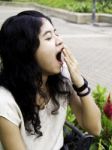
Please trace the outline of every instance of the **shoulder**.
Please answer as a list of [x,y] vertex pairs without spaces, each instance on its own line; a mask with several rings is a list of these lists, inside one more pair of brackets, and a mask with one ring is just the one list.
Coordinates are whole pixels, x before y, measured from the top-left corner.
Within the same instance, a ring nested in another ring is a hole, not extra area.
[[19,124],[21,121],[20,116],[21,112],[13,96],[10,91],[3,87],[0,87],[0,117],[3,117],[7,119],[12,122],[18,126],[19,126]]
[[8,90],[4,87],[0,87],[0,105],[3,106],[3,105],[8,106],[6,105],[18,107],[16,102],[15,101],[14,97],[13,96],[9,90]]
[[2,103],[7,102],[9,101],[12,102],[14,101],[14,99],[12,95],[11,92],[4,87],[0,86],[0,103],[4,102]]

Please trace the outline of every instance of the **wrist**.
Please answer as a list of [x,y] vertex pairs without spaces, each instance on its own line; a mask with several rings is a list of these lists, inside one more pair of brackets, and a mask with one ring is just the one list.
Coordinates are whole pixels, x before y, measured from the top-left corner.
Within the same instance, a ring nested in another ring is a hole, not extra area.
[[73,85],[74,90],[78,93],[76,94],[81,97],[86,96],[90,93],[90,88],[88,87],[88,83],[86,79],[84,77],[83,79],[83,85],[79,87],[74,84]]
[[76,78],[74,79],[76,80],[73,80],[72,84],[73,82],[73,86],[74,84],[76,88],[79,88],[83,86],[84,82],[84,78],[81,76]]

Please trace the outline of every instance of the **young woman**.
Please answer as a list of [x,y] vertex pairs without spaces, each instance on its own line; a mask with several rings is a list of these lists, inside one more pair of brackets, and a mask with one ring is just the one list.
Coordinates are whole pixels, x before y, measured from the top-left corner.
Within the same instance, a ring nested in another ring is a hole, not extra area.
[[[16,15],[11,17],[4,22],[0,31],[0,56],[1,58],[0,85],[0,150],[60,150],[63,145],[63,127],[66,117],[67,105],[70,105],[77,119],[80,126],[84,128],[90,133],[94,135],[99,135],[101,128],[100,116],[100,112],[93,99],[90,93],[90,89],[86,80],[82,77],[77,60],[73,56],[71,52],[66,48],[62,40],[56,31],[51,21],[48,17],[38,11],[24,11]],[[67,65],[71,78],[72,82],[67,78],[62,75],[63,64]]]

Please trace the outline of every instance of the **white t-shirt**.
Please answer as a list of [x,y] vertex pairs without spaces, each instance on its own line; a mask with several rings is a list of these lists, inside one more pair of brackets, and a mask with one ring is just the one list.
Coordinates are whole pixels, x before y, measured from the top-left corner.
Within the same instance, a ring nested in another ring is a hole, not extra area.
[[[60,149],[63,145],[63,126],[66,118],[67,104],[67,100],[64,100],[60,99],[60,107],[57,115],[52,115],[51,112],[53,108],[53,105],[51,99],[49,102],[45,107],[45,109],[39,111],[39,113],[41,124],[41,130],[43,134],[44,135],[38,138],[37,139],[35,135],[28,135],[26,130],[25,129],[23,118],[21,111],[19,107],[15,101],[13,96],[12,95],[8,90],[3,87],[0,87],[0,116],[1,116],[7,119],[19,127],[25,144],[26,144],[26,150],[60,150]],[[3,149],[1,142],[0,143],[0,150],[4,150]]]

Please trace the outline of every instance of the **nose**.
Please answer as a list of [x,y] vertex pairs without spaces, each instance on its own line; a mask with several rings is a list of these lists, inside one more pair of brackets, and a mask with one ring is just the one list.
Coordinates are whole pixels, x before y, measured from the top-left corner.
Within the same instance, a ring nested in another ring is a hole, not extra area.
[[62,45],[63,43],[63,41],[61,37],[60,36],[56,36],[56,46]]

